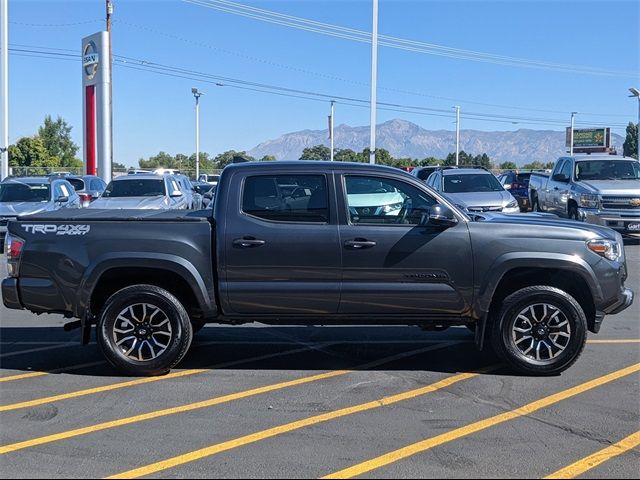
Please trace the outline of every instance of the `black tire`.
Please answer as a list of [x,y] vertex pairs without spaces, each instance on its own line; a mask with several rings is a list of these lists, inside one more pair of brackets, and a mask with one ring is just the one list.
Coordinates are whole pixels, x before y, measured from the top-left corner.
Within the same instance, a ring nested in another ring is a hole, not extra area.
[[568,212],[568,218],[572,220],[579,221],[580,221],[578,214],[578,212],[577,205],[573,204],[572,203],[569,207]]
[[534,212],[541,212],[541,211],[537,195],[533,195],[531,205],[531,211]]
[[[533,286],[521,289],[510,295],[503,301],[501,310],[494,318],[491,333],[492,346],[497,354],[515,370],[522,373],[542,376],[559,374],[576,362],[583,350],[587,339],[587,321],[583,309],[577,301],[567,293],[557,288],[549,286]],[[526,315],[541,319],[539,323],[535,321],[528,321],[531,326],[531,342],[526,338],[528,333],[519,333],[527,329]],[[525,351],[533,348],[538,352],[535,356]],[[565,340],[567,333],[569,338]]]
[[[140,376],[152,376],[165,374],[180,362],[189,349],[193,336],[192,326],[188,314],[177,298],[164,289],[150,285],[135,285],[121,289],[109,298],[99,316],[97,328],[97,343],[102,353],[115,368],[129,375]],[[138,359],[132,358],[137,351]]]

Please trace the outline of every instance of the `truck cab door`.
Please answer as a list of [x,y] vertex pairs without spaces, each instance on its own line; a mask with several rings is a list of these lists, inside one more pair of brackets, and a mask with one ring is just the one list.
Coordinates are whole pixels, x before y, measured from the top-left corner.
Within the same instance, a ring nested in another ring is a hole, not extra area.
[[473,279],[473,261],[469,232],[465,219],[461,217],[456,225],[446,228],[427,224],[430,208],[438,202],[428,191],[393,174],[359,175],[344,174],[338,188],[339,209],[345,218],[340,225],[340,244],[342,251],[342,290],[339,310],[341,314],[362,314],[364,322],[371,315],[384,315],[388,318],[405,319],[410,316],[439,318],[464,315],[470,308]]
[[[219,260],[219,279],[224,312],[241,315],[277,315],[281,318],[333,314],[337,313],[340,290],[340,255],[337,221],[335,217],[333,186],[333,176],[325,173],[310,173],[306,168],[303,173],[281,175],[255,172],[247,176],[237,173],[231,178],[225,211],[216,222],[220,222],[222,229],[223,255]],[[293,185],[302,187],[303,196],[284,195],[280,185]]]
[[558,172],[553,174],[549,182],[552,183],[551,188],[551,193],[553,200],[553,213],[562,216],[567,216],[568,212],[568,199],[571,182],[573,166],[573,161],[570,159],[565,159],[564,163],[560,167]]

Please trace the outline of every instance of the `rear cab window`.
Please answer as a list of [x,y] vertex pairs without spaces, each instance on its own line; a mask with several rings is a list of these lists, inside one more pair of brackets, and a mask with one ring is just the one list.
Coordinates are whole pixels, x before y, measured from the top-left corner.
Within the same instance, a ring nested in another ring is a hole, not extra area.
[[247,177],[244,181],[242,193],[242,213],[259,219],[278,222],[313,223],[326,224],[329,220],[329,209],[327,180],[324,175],[258,175]]

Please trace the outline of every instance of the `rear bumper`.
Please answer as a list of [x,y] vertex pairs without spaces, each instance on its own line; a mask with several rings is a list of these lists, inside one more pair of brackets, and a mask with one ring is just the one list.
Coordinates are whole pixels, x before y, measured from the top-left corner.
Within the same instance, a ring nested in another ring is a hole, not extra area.
[[586,223],[604,226],[623,232],[640,233],[640,227],[636,230],[631,230],[628,226],[635,224],[640,225],[640,212],[631,210],[613,210],[587,209],[579,208],[578,212],[580,219]]
[[1,287],[3,302],[6,307],[10,309],[16,309],[20,310],[24,309],[20,301],[18,286],[18,279],[14,278],[7,278],[2,281]]

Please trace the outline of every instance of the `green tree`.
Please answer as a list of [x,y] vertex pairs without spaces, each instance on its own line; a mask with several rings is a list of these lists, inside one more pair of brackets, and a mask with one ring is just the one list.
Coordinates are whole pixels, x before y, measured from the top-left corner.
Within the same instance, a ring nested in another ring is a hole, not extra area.
[[354,151],[350,149],[336,149],[334,156],[334,161],[350,162],[354,162],[358,161],[358,154]]
[[265,155],[259,160],[262,161],[276,161],[277,159],[275,156],[271,155]]
[[317,145],[305,148],[300,156],[300,160],[330,160],[331,156],[330,148],[324,145]]
[[533,162],[525,164],[522,168],[526,170],[541,170],[546,168],[547,164],[543,164],[542,162],[538,161],[533,161]]
[[60,162],[58,158],[50,156],[41,139],[38,135],[31,137],[22,137],[15,144],[10,146],[8,150],[9,161],[9,165],[13,167],[29,167],[24,173],[31,175],[44,175],[50,172],[54,168],[60,167]]
[[127,169],[127,168],[124,164],[116,162],[113,162],[112,165],[112,171],[126,171]]
[[60,116],[54,121],[50,115],[47,115],[44,120],[44,124],[38,129],[38,134],[51,160],[58,158],[58,166],[72,168],[82,168],[82,161],[75,157],[80,147],[74,143],[71,137],[71,133],[72,127]]
[[505,170],[513,170],[517,169],[517,165],[514,162],[510,161],[506,161],[501,164],[500,165],[500,169]]
[[157,155],[149,157],[147,160],[139,159],[139,164],[140,168],[144,169],[167,168],[177,168],[174,157],[169,154],[165,152],[161,151]]
[[623,145],[623,155],[629,157],[638,158],[638,137],[639,125],[630,122],[626,128],[626,138]]
[[244,151],[229,150],[218,155],[213,159],[213,168],[222,169],[228,165],[233,163],[234,159],[242,159],[248,161],[255,161],[255,158],[249,155]]
[[434,157],[428,157],[426,158],[421,160],[416,163],[420,166],[436,166],[444,164],[444,160],[442,159],[438,159]]

